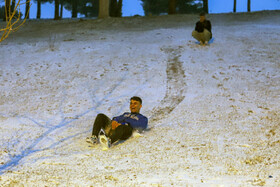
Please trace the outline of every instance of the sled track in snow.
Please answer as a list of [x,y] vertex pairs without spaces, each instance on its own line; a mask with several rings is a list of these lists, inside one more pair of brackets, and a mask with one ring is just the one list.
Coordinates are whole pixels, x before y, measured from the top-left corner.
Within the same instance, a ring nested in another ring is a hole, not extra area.
[[161,49],[164,53],[168,55],[168,60],[166,70],[167,77],[166,86],[166,90],[164,98],[161,100],[160,105],[154,108],[151,116],[149,121],[152,123],[164,118],[176,108],[184,99],[185,98],[184,94],[186,87],[185,89],[186,84],[184,79],[185,75],[185,73],[183,69],[182,62],[178,59],[180,58],[183,47],[180,46],[176,48],[161,48]]

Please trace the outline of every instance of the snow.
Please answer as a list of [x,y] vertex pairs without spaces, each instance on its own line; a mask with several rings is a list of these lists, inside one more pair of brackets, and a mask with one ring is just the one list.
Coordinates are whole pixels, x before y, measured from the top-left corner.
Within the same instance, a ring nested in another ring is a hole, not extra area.
[[[110,18],[106,20],[76,19],[68,19],[59,21],[45,20],[29,20],[22,28],[0,44],[0,92],[0,185],[7,186],[173,186],[280,186],[279,130],[280,120],[279,98],[280,94],[280,36],[279,10],[247,14],[215,14],[207,16],[213,23],[214,42],[205,47],[197,45],[191,35],[195,23],[198,19],[196,15],[184,15],[149,17]],[[129,110],[129,98],[135,95],[142,97],[143,103],[141,113],[149,118],[149,131],[118,144],[103,152],[101,146],[90,146],[84,139],[90,135],[95,116],[101,112],[113,117]],[[5,25],[1,22],[1,28]]]

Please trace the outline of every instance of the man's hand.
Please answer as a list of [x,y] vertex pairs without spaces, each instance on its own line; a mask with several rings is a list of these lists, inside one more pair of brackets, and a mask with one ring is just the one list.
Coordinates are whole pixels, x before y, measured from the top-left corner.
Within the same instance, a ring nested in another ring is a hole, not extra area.
[[122,125],[116,121],[113,120],[112,123],[112,130],[114,130],[120,125]]

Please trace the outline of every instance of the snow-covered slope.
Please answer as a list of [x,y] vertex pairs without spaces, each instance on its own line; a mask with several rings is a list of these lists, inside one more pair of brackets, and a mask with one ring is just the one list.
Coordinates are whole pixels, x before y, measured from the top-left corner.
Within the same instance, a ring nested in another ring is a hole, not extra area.
[[[30,20],[17,32],[0,44],[0,185],[5,186],[166,186],[219,186],[252,186],[256,185],[276,186],[280,185],[279,159],[280,141],[280,109],[279,105],[280,89],[280,32],[279,11],[245,14],[223,14],[209,15],[213,28],[214,41],[209,46],[203,47],[196,44],[191,35],[195,23],[198,19],[196,15],[181,15],[154,17],[110,18],[106,20],[63,20],[59,21],[45,20]],[[141,113],[149,117],[149,126],[154,128],[138,137],[134,137],[105,151],[99,146],[91,147],[84,140],[90,134],[95,116],[101,112],[113,117],[129,110],[129,98],[135,95],[142,97],[143,105]]]

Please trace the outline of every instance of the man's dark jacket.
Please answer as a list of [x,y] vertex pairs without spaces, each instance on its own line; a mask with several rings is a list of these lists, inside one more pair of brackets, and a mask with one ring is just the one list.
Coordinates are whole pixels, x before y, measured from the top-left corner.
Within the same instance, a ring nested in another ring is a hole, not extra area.
[[211,22],[208,20],[206,20],[203,22],[198,21],[196,24],[195,30],[199,32],[203,32],[205,28],[206,29],[211,33],[212,36],[211,27]]

